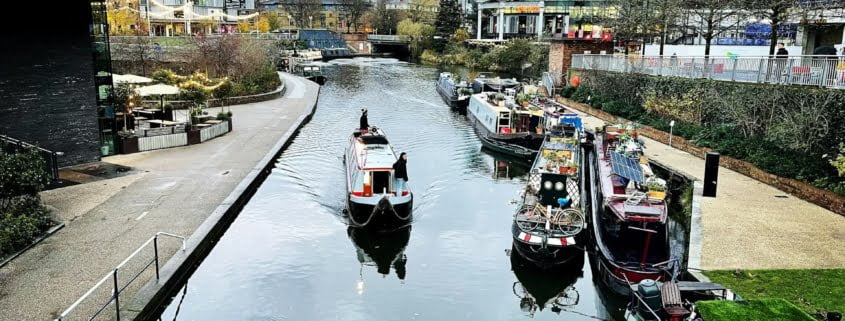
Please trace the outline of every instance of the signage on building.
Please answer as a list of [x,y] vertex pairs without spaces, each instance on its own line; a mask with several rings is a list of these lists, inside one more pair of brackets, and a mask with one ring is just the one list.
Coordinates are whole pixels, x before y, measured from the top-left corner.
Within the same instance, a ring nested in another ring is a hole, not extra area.
[[541,7],[537,6],[521,6],[519,7],[515,7],[513,11],[517,13],[539,13]]

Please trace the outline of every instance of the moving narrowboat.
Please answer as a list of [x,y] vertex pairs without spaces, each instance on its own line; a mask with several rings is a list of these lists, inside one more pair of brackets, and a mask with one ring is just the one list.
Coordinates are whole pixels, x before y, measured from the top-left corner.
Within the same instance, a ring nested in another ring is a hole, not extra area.
[[505,93],[485,92],[472,95],[467,110],[468,117],[481,141],[484,146],[492,150],[524,158],[533,159],[543,141],[544,109],[531,105],[526,106],[517,105],[514,101],[515,89],[509,89]]
[[633,125],[621,126],[605,126],[602,132],[595,135],[595,153],[592,157],[593,176],[591,180],[592,200],[592,223],[600,274],[604,283],[617,294],[628,296],[630,285],[648,279],[660,282],[670,279],[679,266],[677,260],[671,258],[667,224],[668,214],[666,181],[655,176],[643,151],[643,146]]
[[587,241],[585,213],[587,197],[583,191],[585,182],[583,176],[584,160],[581,142],[583,137],[580,118],[574,114],[564,114],[559,123],[549,129],[544,142],[530,170],[529,179],[521,204],[515,215],[512,230],[515,249],[524,257],[541,267],[548,267],[563,263],[576,257],[583,257]]
[[344,156],[344,160],[347,178],[347,208],[351,225],[361,227],[375,224],[382,227],[392,227],[403,226],[410,223],[413,197],[407,183],[402,191],[397,189],[393,165],[398,159],[384,132],[378,128],[373,127],[364,130],[356,129],[349,138],[349,145]]
[[468,84],[464,81],[459,82],[452,73],[446,72],[441,72],[436,83],[436,89],[444,101],[446,103],[451,107],[461,111],[465,110],[469,102],[469,98],[472,93],[472,90]]

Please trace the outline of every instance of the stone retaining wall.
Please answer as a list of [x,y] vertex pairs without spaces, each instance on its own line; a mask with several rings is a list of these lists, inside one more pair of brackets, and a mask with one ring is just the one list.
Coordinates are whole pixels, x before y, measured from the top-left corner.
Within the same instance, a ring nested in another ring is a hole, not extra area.
[[[816,187],[804,182],[789,178],[781,177],[764,171],[750,163],[723,155],[720,158],[720,165],[788,193],[841,215],[845,217],[845,196]],[[607,122],[621,123],[630,121],[584,104],[558,96],[557,101],[567,106],[591,115]],[[676,136],[672,137],[672,147],[686,152],[703,159],[712,149],[699,146],[681,137]],[[641,126],[638,133],[667,145],[669,141],[669,134],[649,126]]]

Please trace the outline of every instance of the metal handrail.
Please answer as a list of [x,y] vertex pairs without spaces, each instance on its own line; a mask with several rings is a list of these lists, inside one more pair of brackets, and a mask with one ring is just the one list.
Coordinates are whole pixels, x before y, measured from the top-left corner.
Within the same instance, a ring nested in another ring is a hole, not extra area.
[[632,296],[636,297],[640,304],[644,305],[648,310],[656,319],[654,320],[658,321],[662,320],[658,314],[641,298],[632,285],[625,274],[623,274],[625,281],[628,286],[630,291],[631,291]]
[[694,78],[738,82],[802,85],[845,89],[845,57],[832,55],[808,55],[781,57],[773,56],[651,56],[584,54],[576,54],[572,56],[571,69],[594,70],[689,78]]
[[121,292],[133,282],[142,273],[148,268],[150,264],[145,267],[121,289],[118,284],[118,271],[152,242],[154,249],[154,259],[156,275],[156,280],[160,280],[160,272],[158,248],[158,236],[166,236],[181,239],[182,243],[181,250],[186,251],[186,238],[182,236],[165,232],[158,232],[145,242],[106,275],[84,294],[60,314],[54,321],[62,321],[70,313],[74,310],[97,289],[112,277],[114,283],[111,297],[88,321],[92,320],[111,303],[115,302],[116,321],[120,321],[119,297]]

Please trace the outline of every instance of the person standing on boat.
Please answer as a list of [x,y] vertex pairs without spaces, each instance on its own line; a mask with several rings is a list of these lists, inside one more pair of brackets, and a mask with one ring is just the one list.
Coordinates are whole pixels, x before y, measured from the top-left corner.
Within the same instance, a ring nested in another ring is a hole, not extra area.
[[407,155],[404,151],[403,153],[401,153],[399,158],[393,165],[395,181],[395,189],[397,196],[401,196],[403,190],[404,192],[405,185],[408,180],[407,169],[406,165],[407,163]]
[[367,131],[369,128],[367,113],[367,109],[362,109],[362,114],[359,121],[359,129],[363,131]]

